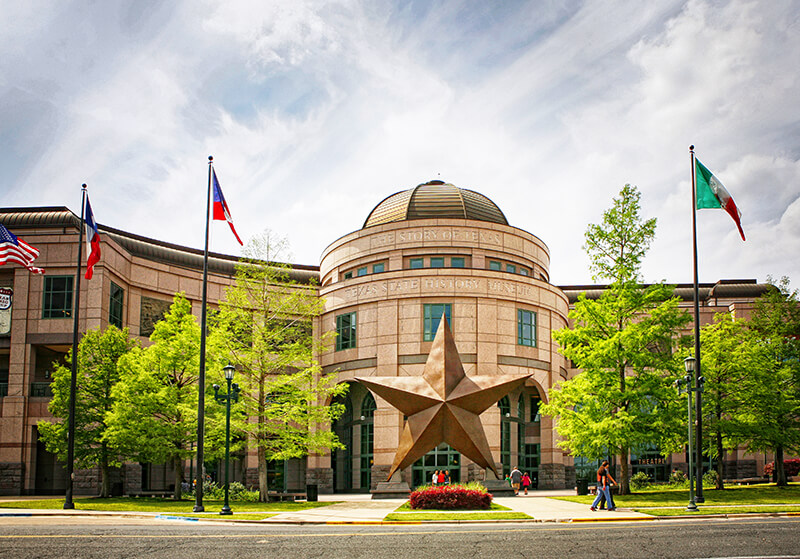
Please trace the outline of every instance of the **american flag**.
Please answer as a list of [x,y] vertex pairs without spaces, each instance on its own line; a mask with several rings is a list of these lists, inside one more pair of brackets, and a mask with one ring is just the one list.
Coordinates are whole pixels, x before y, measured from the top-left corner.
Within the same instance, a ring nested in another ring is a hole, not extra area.
[[14,262],[23,266],[33,273],[44,274],[45,270],[32,265],[33,261],[39,256],[39,250],[28,244],[9,231],[4,225],[0,224],[0,265],[10,262]]

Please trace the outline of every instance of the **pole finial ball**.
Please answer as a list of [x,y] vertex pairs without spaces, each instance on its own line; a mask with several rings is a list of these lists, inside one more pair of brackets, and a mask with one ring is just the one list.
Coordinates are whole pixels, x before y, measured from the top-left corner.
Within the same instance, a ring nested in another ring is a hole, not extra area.
[[213,156],[209,155],[208,158],[209,161],[213,161]]
[[87,188],[87,184],[85,183],[83,183],[82,185],[82,189],[83,187],[84,189]]
[[693,151],[694,149],[694,145],[690,145],[689,148],[690,151]]

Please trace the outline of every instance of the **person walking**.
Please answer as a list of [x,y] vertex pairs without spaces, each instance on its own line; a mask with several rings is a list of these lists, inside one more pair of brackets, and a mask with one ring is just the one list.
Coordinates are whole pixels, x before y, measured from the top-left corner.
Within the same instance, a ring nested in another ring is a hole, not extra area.
[[525,472],[522,476],[521,481],[522,487],[525,495],[529,494],[528,493],[528,490],[531,484],[531,479],[527,472]]
[[610,494],[610,482],[608,471],[608,461],[604,460],[597,472],[597,495],[593,503],[590,508],[591,511],[596,511],[598,505],[603,497],[604,495],[608,505],[608,510],[611,511],[615,510],[614,504]]
[[514,467],[510,474],[511,484],[515,495],[519,494],[520,487],[522,475],[521,471],[516,467]]

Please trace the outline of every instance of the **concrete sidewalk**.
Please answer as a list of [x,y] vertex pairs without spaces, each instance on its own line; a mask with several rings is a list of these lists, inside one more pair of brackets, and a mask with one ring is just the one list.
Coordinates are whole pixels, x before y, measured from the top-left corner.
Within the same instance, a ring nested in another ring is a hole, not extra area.
[[[320,502],[333,502],[329,506],[297,511],[287,511],[258,522],[276,524],[380,524],[386,516],[404,503],[407,499],[382,499],[374,500],[367,494],[319,495]],[[548,498],[553,496],[573,495],[575,491],[565,490],[549,491],[532,491],[528,496],[497,497],[493,501],[514,511],[526,513],[538,522],[572,522],[638,520],[655,519],[650,515],[623,510],[591,512],[587,505]],[[0,517],[43,516],[80,516],[157,518],[181,518],[181,514],[131,511],[96,511],[53,509],[13,509],[1,508]],[[208,519],[218,521],[237,521],[236,510],[231,516],[208,513]],[[28,497],[1,497],[1,501],[28,500]],[[478,521],[449,521],[447,523],[470,522],[497,522],[492,520]]]
[[[639,520],[654,519],[650,515],[624,510],[591,512],[589,506],[550,498],[557,496],[574,495],[574,490],[555,490],[553,491],[533,491],[527,495],[521,495],[514,497],[497,497],[493,501],[516,512],[523,512],[539,522],[570,522]],[[405,499],[388,499],[372,500],[369,495],[320,495],[320,501],[342,501],[327,507],[282,513],[262,522],[269,523],[381,523],[387,514],[392,512],[406,501]],[[489,520],[477,522],[494,522]],[[449,523],[459,522],[450,520]]]

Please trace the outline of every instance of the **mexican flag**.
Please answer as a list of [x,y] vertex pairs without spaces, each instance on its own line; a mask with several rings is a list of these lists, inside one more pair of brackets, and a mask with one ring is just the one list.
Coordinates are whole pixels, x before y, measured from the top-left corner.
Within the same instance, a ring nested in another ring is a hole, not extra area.
[[722,208],[730,215],[736,224],[741,236],[745,241],[745,235],[742,228],[740,220],[741,214],[731,196],[720,181],[699,160],[695,158],[696,182],[696,209],[713,208]]

